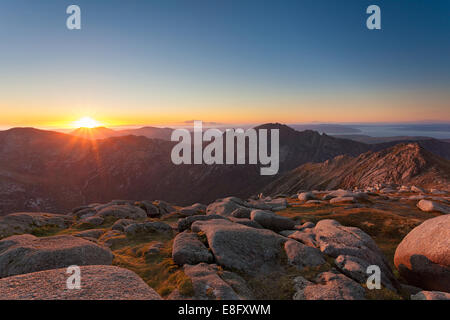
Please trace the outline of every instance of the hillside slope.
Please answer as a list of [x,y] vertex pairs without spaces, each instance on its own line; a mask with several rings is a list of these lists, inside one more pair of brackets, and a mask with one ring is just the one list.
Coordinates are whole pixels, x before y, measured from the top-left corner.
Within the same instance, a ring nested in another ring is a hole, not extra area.
[[303,189],[311,190],[315,189],[322,190],[342,188],[351,189],[355,187],[362,188],[372,186],[379,183],[392,184],[418,185],[424,187],[448,189],[450,178],[450,161],[444,159],[429,152],[416,143],[399,144],[399,145],[377,152],[368,152],[356,157],[342,155],[321,163],[311,163],[305,164],[287,173],[270,184],[262,190],[267,194],[286,193],[293,193]]

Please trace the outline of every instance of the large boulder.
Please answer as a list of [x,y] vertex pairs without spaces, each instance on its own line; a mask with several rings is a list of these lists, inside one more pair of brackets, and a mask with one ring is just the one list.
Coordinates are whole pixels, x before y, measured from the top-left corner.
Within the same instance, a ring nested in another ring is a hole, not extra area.
[[303,192],[298,195],[298,200],[302,201],[317,200],[319,199],[311,192]]
[[290,232],[287,236],[287,237],[298,241],[308,246],[313,247],[318,247],[316,240],[316,236],[314,232],[314,229],[310,228],[307,228],[302,230]]
[[353,197],[335,197],[330,200],[330,204],[344,204],[353,203],[357,200]]
[[209,265],[205,263],[201,263],[196,265],[184,265],[184,273],[191,279],[195,295],[195,299],[200,300],[239,300],[240,298],[230,285],[218,275],[218,269],[216,265]]
[[164,215],[176,212],[176,209],[170,204],[162,200],[156,200],[154,203],[158,208],[161,215]]
[[207,215],[215,214],[216,215],[227,216],[231,215],[231,213],[237,209],[241,208],[245,208],[249,207],[249,204],[242,200],[236,197],[227,197],[229,198],[220,199],[208,205],[206,212]]
[[284,198],[276,198],[278,199],[269,200],[262,202],[267,206],[268,206],[270,210],[274,211],[278,211],[286,209],[288,205],[288,201]]
[[417,207],[421,210],[427,212],[438,212],[446,214],[450,214],[450,207],[435,201],[427,200],[421,200],[417,203]]
[[376,265],[380,267],[382,275],[382,282],[387,283],[392,283],[395,287],[397,282],[387,261],[383,254],[374,241],[370,236],[360,229],[355,227],[346,227],[334,220],[326,219],[318,222],[314,229],[317,245],[322,252],[334,258],[343,255],[353,256],[363,260],[370,265]]
[[207,206],[199,203],[196,203],[192,205],[187,207],[184,207],[180,209],[179,210],[180,213],[186,216],[191,216],[203,213],[205,213]]
[[212,262],[213,258],[212,254],[208,250],[204,244],[199,240],[197,234],[185,231],[177,235],[174,240],[172,250],[172,257],[175,263],[179,265],[189,264],[194,265],[202,262],[206,262],[208,263]]
[[15,213],[0,217],[0,238],[9,236],[15,234],[19,234],[28,233],[32,231],[36,228],[44,227],[53,226],[60,228],[65,228],[69,226],[73,222],[73,218],[67,215],[36,212],[31,213],[29,212],[21,212],[19,213]]
[[103,217],[94,215],[95,216],[90,216],[82,219],[81,222],[85,223],[91,226],[99,226],[103,224],[104,223],[104,219]]
[[135,236],[139,234],[146,233],[153,233],[157,232],[171,234],[172,232],[172,227],[169,225],[163,222],[157,221],[146,221],[148,222],[137,223],[131,224],[124,227],[124,232],[125,232],[127,236]]
[[263,227],[272,230],[277,231],[290,230],[294,228],[295,222],[289,218],[280,216],[270,211],[257,210],[253,210],[250,215],[252,220],[256,222]]
[[353,197],[354,199],[361,200],[366,200],[368,199],[368,195],[366,193],[362,192],[354,192],[341,189],[333,191],[332,191],[328,193],[324,196],[323,200],[330,200],[334,198],[342,198]]
[[67,267],[71,265],[109,265],[112,263],[113,255],[109,249],[98,245],[90,241],[77,237],[66,235],[40,238],[30,235],[20,235],[7,238],[0,241],[0,278],[21,274],[45,270]]
[[410,190],[413,192],[420,193],[425,193],[425,190],[421,188],[416,186],[412,186]]
[[131,219],[119,219],[113,224],[111,228],[112,230],[121,231],[123,232],[125,228],[126,227],[128,226],[136,223],[136,221]]
[[197,221],[193,223],[191,228],[193,232],[204,232],[217,263],[228,268],[239,270],[249,274],[268,273],[279,269],[279,263],[282,256],[282,246],[287,239],[279,235],[272,231],[264,229],[258,229],[231,222],[227,220],[211,220],[207,221]]
[[450,300],[450,293],[435,291],[421,291],[414,295],[411,295],[411,300]]
[[113,266],[108,266],[97,265],[93,266],[80,266],[80,272],[81,280],[80,284],[81,288],[68,290],[67,287],[67,279],[71,275],[67,273],[67,268],[63,268],[18,275],[0,279],[0,299],[11,300],[159,300],[162,298],[138,276],[133,272],[129,270]]
[[152,202],[145,200],[137,202],[136,201],[135,205],[145,210],[147,214],[147,216],[152,218],[160,216],[161,213],[160,212],[159,208],[152,203]]
[[239,208],[235,210],[231,213],[231,215],[232,217],[237,218],[245,218],[250,219],[250,215],[252,210],[249,208]]
[[313,283],[300,276],[294,279],[294,288],[296,292],[293,298],[295,300],[365,300],[365,291],[362,286],[344,275],[336,272],[324,272],[317,277]]
[[401,275],[411,284],[427,290],[450,292],[450,215],[443,215],[425,221],[410,232],[406,236],[397,247],[394,258],[394,262]]
[[[354,256],[344,255],[339,255],[335,260],[335,264],[338,269],[344,274],[350,278],[362,284],[366,283],[369,276],[371,275],[367,273],[367,270],[370,265],[367,261]],[[382,277],[381,282],[383,286],[395,292],[395,288],[391,282],[387,277]]]
[[109,217],[113,217],[119,219],[143,219],[147,217],[147,213],[141,208],[133,205],[127,204],[121,205],[111,205],[104,208],[98,211],[97,215],[98,215],[104,218]]
[[180,232],[190,228],[192,224],[196,221],[202,221],[218,219],[228,219],[223,216],[212,214],[210,215],[197,215],[179,219],[177,223],[177,228]]
[[326,262],[322,254],[318,249],[307,246],[294,240],[289,240],[285,243],[284,247],[289,263],[294,266],[299,270],[302,270],[306,267],[311,267],[321,265],[326,263]]
[[81,231],[73,235],[79,237],[94,239],[97,239],[101,237],[105,232],[105,230],[103,229],[91,229],[87,230]]

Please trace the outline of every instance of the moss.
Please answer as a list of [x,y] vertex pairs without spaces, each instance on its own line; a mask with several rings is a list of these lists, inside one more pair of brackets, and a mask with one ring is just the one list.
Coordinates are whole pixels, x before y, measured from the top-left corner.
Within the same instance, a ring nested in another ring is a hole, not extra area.
[[39,237],[43,237],[52,236],[57,234],[62,230],[59,226],[55,225],[46,225],[44,226],[36,227],[32,228],[31,232],[30,233],[35,236]]

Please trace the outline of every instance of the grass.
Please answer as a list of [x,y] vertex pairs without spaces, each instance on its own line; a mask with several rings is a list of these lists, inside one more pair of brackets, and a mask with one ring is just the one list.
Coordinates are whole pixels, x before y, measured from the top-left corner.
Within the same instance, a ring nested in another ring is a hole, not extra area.
[[149,257],[145,257],[144,253],[148,247],[153,243],[149,242],[140,243],[136,238],[134,243],[132,242],[128,245],[114,251],[115,257],[113,261],[114,265],[126,268],[135,272],[151,287],[157,291],[162,297],[166,297],[177,288],[182,296],[193,296],[194,292],[192,282],[184,273],[182,268],[176,265],[173,261],[171,257],[172,246],[173,240],[166,241],[159,254],[156,254]]
[[312,281],[314,279],[321,273],[331,270],[334,263],[334,259],[330,257],[326,256],[326,263],[322,265],[313,267],[307,267],[299,271],[297,267],[290,265],[284,249],[282,249],[279,258],[280,270],[267,274],[258,275],[253,277],[238,271],[234,271],[246,280],[248,286],[257,300],[291,300],[295,293],[293,282],[294,278],[301,276],[308,280]]
[[46,225],[44,226],[36,227],[32,228],[31,232],[29,233],[37,237],[44,237],[57,235],[63,229],[56,225]]

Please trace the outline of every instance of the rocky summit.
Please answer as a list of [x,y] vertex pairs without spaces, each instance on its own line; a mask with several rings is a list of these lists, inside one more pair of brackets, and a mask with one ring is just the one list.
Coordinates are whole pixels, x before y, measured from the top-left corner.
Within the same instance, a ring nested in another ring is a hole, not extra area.
[[[0,217],[0,297],[7,299],[206,299],[218,300],[267,299],[322,300],[407,299],[425,300],[448,299],[450,292],[449,217],[443,209],[450,205],[448,190],[414,185],[376,184],[362,188],[327,190],[301,190],[291,195],[266,196],[262,194],[245,199],[234,197],[221,198],[208,204],[195,203],[188,206],[157,200],[117,200],[80,206],[67,213],[20,212]],[[70,290],[66,287],[67,267],[79,266],[81,275],[81,290]],[[378,282],[371,278],[374,266],[380,271]]]

